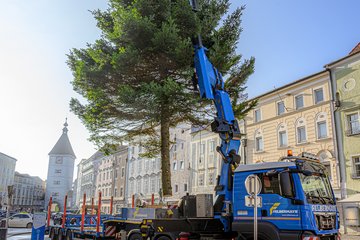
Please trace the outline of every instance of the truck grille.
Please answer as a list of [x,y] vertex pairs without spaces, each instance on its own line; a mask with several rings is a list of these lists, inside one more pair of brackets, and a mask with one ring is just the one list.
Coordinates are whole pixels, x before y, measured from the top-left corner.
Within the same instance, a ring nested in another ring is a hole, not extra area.
[[315,215],[316,219],[317,226],[319,230],[327,230],[334,229],[335,227],[335,223],[336,217],[335,215],[323,214],[317,214]]

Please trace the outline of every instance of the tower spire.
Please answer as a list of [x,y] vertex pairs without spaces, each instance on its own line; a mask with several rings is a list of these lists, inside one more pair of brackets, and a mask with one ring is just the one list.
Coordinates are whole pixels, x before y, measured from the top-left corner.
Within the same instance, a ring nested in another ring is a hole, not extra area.
[[67,121],[67,117],[64,124],[63,133],[66,134],[67,134],[68,130],[67,127],[68,125]]

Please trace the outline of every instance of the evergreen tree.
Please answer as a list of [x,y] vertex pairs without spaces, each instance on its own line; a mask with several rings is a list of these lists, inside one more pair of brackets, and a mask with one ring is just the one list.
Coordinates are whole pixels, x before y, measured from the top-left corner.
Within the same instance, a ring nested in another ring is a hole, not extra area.
[[208,115],[213,112],[210,101],[200,100],[199,93],[194,93],[191,79],[193,74],[193,53],[192,38],[200,32],[204,45],[209,49],[208,57],[224,76],[228,77],[226,88],[232,99],[235,115],[241,118],[256,103],[240,102],[245,82],[254,69],[254,59],[241,61],[241,56],[235,52],[241,30],[240,26],[243,7],[229,14],[230,0],[199,0],[199,13],[193,12],[188,0],[110,0],[108,9],[104,11],[92,11],[102,32],[102,38],[82,49],[73,49],[68,56],[68,64],[72,71],[74,78],[72,82],[75,91],[86,99],[86,104],[77,99],[72,99],[70,105],[72,110],[82,121],[91,133],[91,140],[101,147],[105,148],[136,136],[144,136],[142,145],[147,150],[145,156],[161,155],[162,177],[162,187],[164,196],[172,194],[169,150],[171,142],[169,138],[169,129],[182,122],[187,122],[197,125],[205,124],[209,120]]

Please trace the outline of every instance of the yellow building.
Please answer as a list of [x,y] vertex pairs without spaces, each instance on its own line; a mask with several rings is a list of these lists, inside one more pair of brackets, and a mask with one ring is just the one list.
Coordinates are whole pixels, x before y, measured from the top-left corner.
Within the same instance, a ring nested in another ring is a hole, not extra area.
[[338,189],[338,169],[335,157],[335,153],[333,135],[332,106],[328,72],[323,71],[298,80],[257,97],[258,101],[257,107],[251,111],[242,123],[244,124],[246,136],[245,156],[244,163],[250,163],[278,161],[280,157],[285,156],[288,149],[292,149],[295,156],[303,152],[309,152],[317,155],[327,168],[329,173],[332,185],[336,189]]

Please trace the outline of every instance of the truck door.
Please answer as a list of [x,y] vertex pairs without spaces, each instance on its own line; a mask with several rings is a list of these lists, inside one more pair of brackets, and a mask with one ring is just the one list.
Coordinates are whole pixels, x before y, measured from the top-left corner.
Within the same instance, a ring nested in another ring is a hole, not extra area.
[[264,173],[259,176],[262,180],[262,190],[261,194],[262,200],[261,217],[262,221],[266,221],[272,223],[280,229],[287,230],[294,230],[301,229],[300,209],[300,205],[294,204],[295,195],[295,191],[294,186],[292,175],[288,172],[284,172],[278,174],[272,175],[268,175]]

